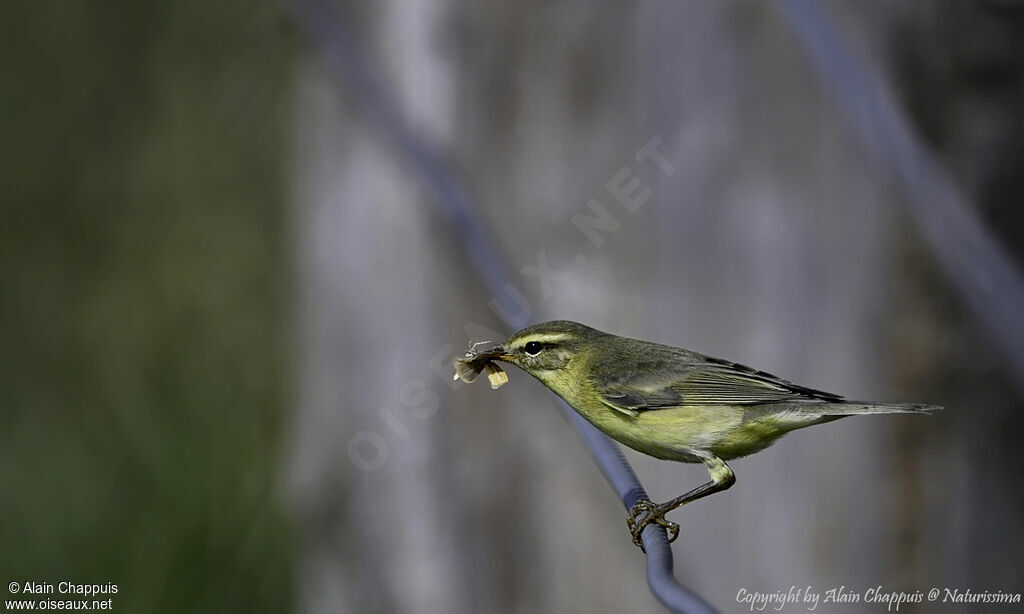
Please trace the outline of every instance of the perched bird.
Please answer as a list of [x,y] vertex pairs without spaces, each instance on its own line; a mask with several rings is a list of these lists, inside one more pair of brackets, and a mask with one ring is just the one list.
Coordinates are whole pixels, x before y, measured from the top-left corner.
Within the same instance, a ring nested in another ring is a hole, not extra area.
[[846,400],[838,395],[800,386],[759,370],[676,347],[612,335],[572,321],[550,321],[519,330],[502,343],[482,352],[473,347],[456,364],[456,378],[471,381],[485,369],[495,388],[507,382],[507,376],[493,361],[509,362],[530,374],[567,402],[579,414],[610,437],[631,448],[660,459],[706,464],[712,481],[659,505],[645,499],[633,506],[626,520],[635,544],[642,547],[639,535],[650,522],[667,528],[671,541],[677,537],[680,526],[665,519],[665,514],[685,504],[730,487],[736,478],[726,461],[761,451],[790,431],[858,414],[923,413],[942,408],[930,405],[901,403],[887,404]]

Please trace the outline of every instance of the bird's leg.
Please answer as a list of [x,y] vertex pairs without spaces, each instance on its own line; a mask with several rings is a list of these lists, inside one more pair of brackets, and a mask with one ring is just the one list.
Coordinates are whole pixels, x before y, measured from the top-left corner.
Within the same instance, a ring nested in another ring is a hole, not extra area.
[[640,500],[634,504],[627,519],[627,525],[633,537],[634,544],[644,550],[640,535],[644,528],[652,522],[666,529],[669,535],[668,539],[670,543],[677,539],[680,528],[678,524],[665,519],[663,515],[657,515],[658,505],[649,500]]
[[627,519],[627,523],[635,544],[643,549],[641,535],[645,527],[652,522],[668,530],[670,543],[675,540],[679,532],[679,525],[664,519],[665,514],[683,505],[714,493],[727,489],[735,483],[735,475],[729,466],[721,459],[712,455],[704,460],[712,480],[680,496],[661,504],[655,504],[648,500],[640,500],[633,506]]

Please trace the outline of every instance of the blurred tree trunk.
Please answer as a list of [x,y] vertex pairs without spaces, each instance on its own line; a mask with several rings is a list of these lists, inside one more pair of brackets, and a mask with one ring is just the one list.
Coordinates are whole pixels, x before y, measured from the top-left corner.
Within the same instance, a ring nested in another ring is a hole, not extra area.
[[[349,84],[340,98],[318,66],[303,70],[296,116],[294,232],[299,299],[297,310],[297,410],[288,480],[296,524],[303,532],[298,554],[300,611],[569,612],[659,609],[645,585],[642,562],[627,537],[621,509],[547,393],[521,373],[513,373],[517,392],[497,394],[482,384],[452,392],[450,359],[474,330],[502,328],[458,247],[459,238],[432,213],[429,190],[372,126]],[[620,11],[593,12],[585,2],[565,6],[456,3],[396,3],[347,14],[364,45],[414,126],[468,185],[513,263],[536,264],[538,247],[562,257],[558,240],[570,226],[570,215],[643,141],[625,141],[621,114],[632,72],[620,51],[633,30]],[[515,278],[530,300],[531,320],[559,311],[543,301],[535,279]],[[601,303],[590,310],[592,316],[608,308]]]
[[[1016,484],[1024,468],[1024,454],[1016,436],[1024,427],[1024,418],[1006,361],[930,260],[919,243],[904,244],[895,254],[904,282],[893,289],[894,311],[888,327],[896,378],[906,388],[932,391],[949,399],[944,425],[932,424],[926,430],[900,431],[902,488],[916,497],[901,509],[894,538],[903,546],[891,567],[911,582],[922,583],[936,577],[958,577],[969,586],[1019,588],[1024,581],[1024,571],[1011,554],[1024,551],[1024,532],[1005,530],[1017,522],[1024,507],[1024,491],[1007,485]],[[963,5],[919,2],[873,15],[875,24],[887,23],[888,44],[885,48],[892,63],[894,77],[919,130],[974,201],[983,219],[1024,272],[1024,215],[1021,203],[1024,187],[1024,8],[1018,3],[981,2]],[[936,516],[928,501],[945,500],[945,513]],[[950,537],[946,544],[927,537],[939,532]],[[929,479],[930,474],[944,474],[942,481]]]

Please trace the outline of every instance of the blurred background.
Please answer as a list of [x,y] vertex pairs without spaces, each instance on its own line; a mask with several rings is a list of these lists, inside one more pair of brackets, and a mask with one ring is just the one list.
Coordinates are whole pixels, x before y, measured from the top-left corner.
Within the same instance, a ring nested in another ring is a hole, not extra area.
[[[738,589],[771,592],[799,587],[926,591],[931,587],[1022,592],[1021,374],[955,284],[908,208],[908,191],[844,116],[777,5],[748,2],[528,3],[468,2],[114,2],[12,2],[0,8],[3,220],[0,224],[0,581],[116,583],[115,609],[131,612],[663,612],[646,585],[643,554],[629,542],[624,511],[550,393],[517,369],[500,391],[451,383],[451,359],[472,340],[496,340],[521,323],[571,318],[610,332],[678,345],[758,367],[800,383],[857,398],[943,404],[937,415],[855,418],[793,434],[763,453],[734,462],[736,487],[673,514],[683,533],[674,545],[677,577],[724,611],[735,611]],[[1015,263],[1024,266],[1024,5],[1008,0],[962,3],[828,2],[827,13],[847,45],[881,78],[923,142]],[[443,213],[452,196],[467,206],[511,277],[498,294],[483,283],[464,241],[473,224]],[[705,468],[661,462],[627,453],[654,500],[666,500],[707,480]],[[332,57],[311,32],[341,45]],[[881,611],[861,603],[842,611]]]

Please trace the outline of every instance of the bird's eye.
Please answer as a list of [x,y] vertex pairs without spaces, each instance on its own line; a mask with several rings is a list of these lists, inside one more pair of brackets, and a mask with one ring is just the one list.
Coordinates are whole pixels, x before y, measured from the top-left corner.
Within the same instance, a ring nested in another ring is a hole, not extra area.
[[540,342],[532,341],[525,344],[524,348],[527,354],[532,355],[538,355],[543,348],[543,346]]

